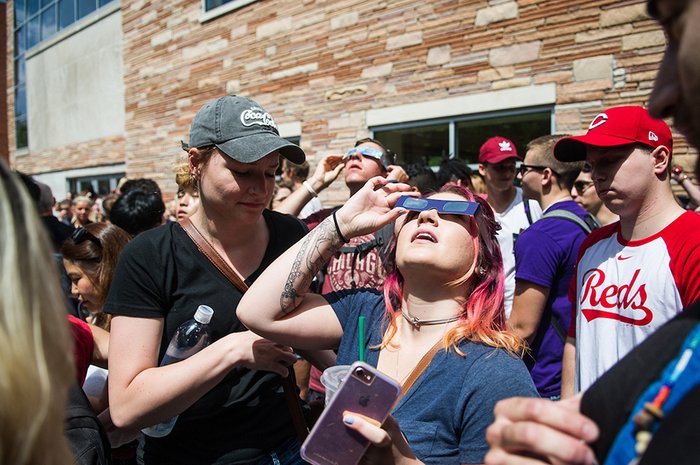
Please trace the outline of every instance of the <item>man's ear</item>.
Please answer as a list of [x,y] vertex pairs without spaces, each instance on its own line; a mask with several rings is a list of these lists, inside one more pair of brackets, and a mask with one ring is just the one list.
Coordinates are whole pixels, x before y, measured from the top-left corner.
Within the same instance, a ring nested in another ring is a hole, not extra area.
[[479,173],[483,176],[485,176],[485,165],[480,163],[479,162],[478,169]]
[[557,180],[555,175],[551,168],[545,168],[542,172],[542,178],[541,183],[543,187],[545,186],[552,185],[557,183]]
[[669,166],[671,162],[671,154],[668,148],[662,145],[652,151],[651,155],[654,166],[654,170],[655,174],[660,175],[668,172]]

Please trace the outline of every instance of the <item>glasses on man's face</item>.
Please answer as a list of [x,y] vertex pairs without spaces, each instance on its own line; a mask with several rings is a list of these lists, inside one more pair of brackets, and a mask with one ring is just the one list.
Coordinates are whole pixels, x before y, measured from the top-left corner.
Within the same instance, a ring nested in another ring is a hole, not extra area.
[[539,165],[528,165],[523,163],[519,166],[518,171],[518,173],[522,176],[523,176],[528,172],[532,170],[539,171],[543,171],[549,167],[547,167]]
[[77,245],[87,240],[91,241],[100,248],[102,248],[102,245],[99,239],[96,237],[86,229],[81,227],[76,229],[73,233],[71,237],[74,243]]
[[377,149],[370,147],[362,146],[358,146],[348,151],[344,156],[345,158],[349,158],[358,153],[363,156],[373,158],[380,161],[385,168],[387,167],[386,159],[382,150]]
[[593,186],[593,182],[589,181],[584,181],[580,180],[574,182],[573,186],[575,189],[578,195],[583,195],[589,188]]
[[425,211],[434,209],[440,214],[452,214],[474,216],[478,211],[480,206],[477,202],[450,200],[435,199],[429,198],[418,198],[407,196],[401,196],[393,208],[404,208],[413,211]]

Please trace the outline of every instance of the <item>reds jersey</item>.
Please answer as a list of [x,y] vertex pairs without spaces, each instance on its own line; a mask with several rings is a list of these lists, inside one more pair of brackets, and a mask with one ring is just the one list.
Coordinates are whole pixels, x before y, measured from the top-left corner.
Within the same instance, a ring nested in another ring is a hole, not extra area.
[[571,284],[570,295],[575,306],[575,313],[569,335],[576,338],[576,392],[585,390],[607,370],[665,322],[700,297],[700,216],[693,212],[685,212],[660,232],[642,240],[626,241],[621,236],[619,223],[610,224],[591,233],[581,246],[575,280]]

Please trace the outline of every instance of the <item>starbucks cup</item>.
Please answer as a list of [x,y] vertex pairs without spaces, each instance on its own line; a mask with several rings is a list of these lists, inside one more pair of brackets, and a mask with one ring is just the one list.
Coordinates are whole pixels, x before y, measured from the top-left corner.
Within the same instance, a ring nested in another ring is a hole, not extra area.
[[327,406],[330,402],[337,389],[339,386],[349,373],[351,366],[349,365],[337,365],[328,368],[323,372],[320,378],[321,383],[323,384],[326,390],[325,399],[325,405]]

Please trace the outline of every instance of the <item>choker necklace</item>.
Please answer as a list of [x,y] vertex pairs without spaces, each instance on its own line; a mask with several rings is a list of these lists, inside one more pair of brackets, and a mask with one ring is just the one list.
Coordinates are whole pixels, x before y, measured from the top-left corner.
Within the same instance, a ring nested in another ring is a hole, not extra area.
[[459,315],[452,317],[440,319],[426,320],[422,320],[416,317],[409,314],[407,310],[402,309],[402,315],[413,327],[417,329],[422,326],[437,325],[449,323],[459,320]]

